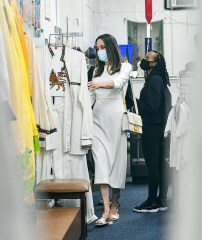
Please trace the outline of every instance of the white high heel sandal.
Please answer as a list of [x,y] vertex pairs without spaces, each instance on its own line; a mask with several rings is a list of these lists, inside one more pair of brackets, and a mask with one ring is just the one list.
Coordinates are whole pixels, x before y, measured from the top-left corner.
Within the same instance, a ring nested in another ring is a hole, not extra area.
[[115,221],[119,219],[120,217],[119,213],[118,215],[118,210],[117,208],[117,213],[115,214],[110,214],[112,217],[113,221]]
[[108,225],[112,225],[113,224],[113,220],[109,221],[107,221],[103,218],[98,219],[95,223],[95,227],[103,227]]

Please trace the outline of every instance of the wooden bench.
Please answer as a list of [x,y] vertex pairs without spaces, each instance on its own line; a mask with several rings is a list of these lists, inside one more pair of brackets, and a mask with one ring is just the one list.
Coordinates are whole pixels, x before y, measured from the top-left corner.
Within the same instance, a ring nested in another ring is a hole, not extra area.
[[[36,239],[45,240],[77,240],[86,239],[86,233],[87,235],[86,226],[86,202],[85,193],[89,191],[89,182],[85,180],[81,179],[69,179],[63,180],[55,179],[53,180],[45,180],[36,185],[35,190],[35,196],[38,210],[37,211],[37,228],[36,232],[41,235]],[[47,209],[47,201],[46,201],[46,208],[40,208],[42,200],[48,200],[46,199],[53,199],[57,200],[62,199],[80,199],[80,208],[55,208]]]

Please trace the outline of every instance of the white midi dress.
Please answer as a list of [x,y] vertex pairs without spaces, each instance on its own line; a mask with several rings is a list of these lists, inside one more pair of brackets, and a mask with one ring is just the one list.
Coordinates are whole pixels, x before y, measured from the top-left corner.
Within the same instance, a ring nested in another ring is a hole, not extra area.
[[92,105],[94,104],[93,111],[93,132],[94,130],[92,151],[95,164],[95,177],[94,184],[107,184],[114,188],[124,188],[125,186],[126,173],[127,163],[127,135],[121,130],[123,111],[124,113],[123,100],[123,95],[125,95],[132,68],[129,63],[122,63],[122,66],[120,72],[110,75],[107,70],[106,65],[103,74],[99,77],[93,78],[92,82],[104,82],[112,80],[114,81],[114,89],[107,89],[101,88],[91,91],[91,95]]

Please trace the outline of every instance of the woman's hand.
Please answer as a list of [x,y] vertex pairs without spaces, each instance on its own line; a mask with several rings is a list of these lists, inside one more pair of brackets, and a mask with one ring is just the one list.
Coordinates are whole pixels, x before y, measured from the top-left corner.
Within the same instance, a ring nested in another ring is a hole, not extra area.
[[114,88],[114,81],[110,80],[112,81],[100,82],[89,82],[88,85],[88,89],[90,90],[94,90],[99,88],[112,89]]
[[92,82],[88,82],[88,89],[90,90],[94,90],[102,87],[102,83],[100,82],[94,82],[90,81]]

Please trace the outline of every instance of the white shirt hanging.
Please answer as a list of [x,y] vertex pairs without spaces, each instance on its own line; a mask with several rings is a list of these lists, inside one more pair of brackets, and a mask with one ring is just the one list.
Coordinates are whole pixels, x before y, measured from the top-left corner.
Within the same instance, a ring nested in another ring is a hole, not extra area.
[[[53,49],[54,56],[52,57],[48,51],[47,63],[46,92],[48,97],[51,105],[52,103],[52,96],[64,97],[64,135],[63,139],[64,147],[64,151],[74,155],[85,155],[90,147],[92,146],[93,122],[92,114],[89,91],[87,85],[87,71],[86,60],[84,54],[69,48],[66,48],[64,58],[70,81],[64,81],[65,91],[61,86],[59,90],[56,84],[50,91],[50,74],[53,69],[59,81],[61,79],[59,76],[62,68],[64,64],[60,60],[62,53],[62,48]],[[49,139],[46,144],[46,149],[54,149],[53,139]]]

